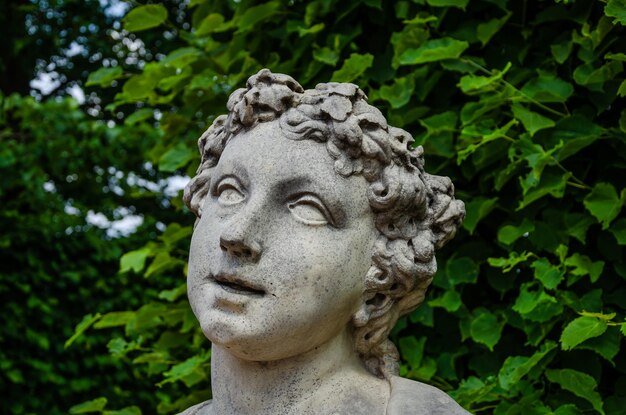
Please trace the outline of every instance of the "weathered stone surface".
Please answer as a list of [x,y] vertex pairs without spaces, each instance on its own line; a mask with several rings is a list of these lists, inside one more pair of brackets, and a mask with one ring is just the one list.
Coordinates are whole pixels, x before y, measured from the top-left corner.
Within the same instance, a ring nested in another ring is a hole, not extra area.
[[228,102],[229,114],[218,117],[198,141],[203,162],[185,191],[185,203],[198,216],[190,248],[188,290],[191,306],[213,348],[211,365],[213,400],[188,409],[184,414],[467,414],[441,390],[396,376],[398,352],[387,336],[399,317],[418,307],[436,270],[435,251],[453,237],[464,216],[464,203],[454,199],[454,187],[448,178],[425,173],[422,147],[412,148],[412,138],[406,131],[389,126],[381,112],[367,103],[365,95],[356,85],[327,83],[305,91],[293,78],[264,69],[249,79],[246,87],[233,92]]

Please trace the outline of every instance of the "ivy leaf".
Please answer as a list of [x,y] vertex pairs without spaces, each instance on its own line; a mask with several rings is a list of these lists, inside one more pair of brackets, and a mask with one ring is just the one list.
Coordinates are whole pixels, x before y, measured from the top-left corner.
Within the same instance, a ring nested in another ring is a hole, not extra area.
[[428,23],[435,22],[439,19],[435,16],[430,15],[425,17],[422,15],[418,14],[417,16],[412,19],[408,20],[404,20],[403,23],[406,25],[425,25]]
[[124,124],[131,126],[139,123],[153,117],[154,115],[154,109],[150,108],[143,108],[136,111],[131,114],[125,119]]
[[143,74],[141,75],[134,75],[125,82],[122,89],[125,96],[123,97],[129,100],[137,100],[137,101],[154,96],[154,89],[160,80],[155,76]]
[[546,322],[556,316],[561,314],[563,310],[563,305],[555,298],[547,293],[541,288],[532,291],[532,283],[528,283],[521,286],[520,293],[512,308],[523,317],[528,320],[541,323]]
[[451,258],[446,264],[446,274],[450,283],[454,286],[463,283],[475,283],[477,280],[479,272],[479,265],[469,257]]
[[189,163],[196,155],[195,151],[189,149],[182,141],[167,151],[160,157],[158,164],[159,171],[168,172],[173,172]]
[[475,122],[483,116],[493,111],[502,106],[504,97],[503,96],[506,92],[506,91],[495,94],[485,94],[481,96],[478,102],[469,102],[465,104],[461,110],[461,121],[464,126]]
[[554,121],[535,112],[529,110],[522,106],[518,104],[513,104],[511,107],[515,118],[522,122],[522,123],[531,136],[532,137],[537,131],[555,126]]
[[131,10],[123,19],[124,29],[130,32],[135,32],[157,27],[166,21],[168,14],[167,10],[163,5],[157,4],[150,4],[137,7]]
[[564,272],[558,268],[554,266],[545,258],[540,258],[532,263],[531,266],[534,270],[534,277],[542,283],[545,288],[551,290],[555,289],[564,278]]
[[84,316],[80,323],[76,327],[73,335],[65,342],[64,347],[66,349],[88,329],[97,321],[101,318],[101,314],[97,313],[95,315],[89,314]]
[[578,277],[589,275],[591,282],[596,282],[602,273],[604,266],[604,261],[598,261],[594,262],[587,256],[576,253],[565,260],[564,264],[569,267],[573,268],[570,272],[575,278],[570,279],[568,285],[572,284],[579,279]]
[[[475,376],[471,376],[461,381],[458,389],[454,391],[451,391],[450,395],[457,401],[466,405],[476,402],[482,402],[482,399],[490,400],[494,401],[495,395],[490,392],[498,385],[492,380],[485,382]],[[493,399],[489,399],[490,396]]]
[[171,223],[159,238],[168,246],[172,246],[179,241],[188,237],[192,235],[194,229],[190,226],[182,226],[177,223]]
[[603,415],[604,415],[602,398],[599,393],[595,391],[597,384],[593,377],[581,372],[571,369],[562,369],[558,370],[554,369],[550,369],[545,372],[546,376],[550,382],[559,384],[564,389],[573,393],[579,397],[584,399],[591,403],[594,409]]
[[148,247],[143,247],[143,248],[125,253],[120,260],[120,268],[119,272],[122,273],[132,270],[136,273],[138,273],[142,271],[144,267],[146,259],[148,256],[152,255],[152,250]]
[[602,229],[607,229],[609,225],[619,214],[623,206],[626,192],[622,191],[621,197],[619,197],[613,185],[608,183],[597,183],[589,194],[585,198],[583,202],[585,206],[590,212],[602,225]]
[[465,8],[469,2],[469,0],[426,0],[426,2],[430,5],[434,7],[456,7],[465,10]]
[[506,245],[510,245],[522,236],[526,236],[535,229],[535,225],[525,217],[522,222],[519,226],[510,225],[506,225],[502,227],[498,230],[497,237],[500,242]]
[[477,37],[481,42],[484,47],[496,33],[501,29],[511,16],[513,14],[509,11],[506,15],[501,18],[492,19],[487,22],[479,24],[477,27]]
[[410,367],[414,370],[418,369],[421,365],[424,353],[424,348],[427,338],[424,336],[418,340],[413,336],[401,337],[399,341],[399,346],[402,356],[402,357],[406,359]]
[[470,324],[470,335],[474,341],[486,345],[492,352],[494,347],[500,339],[504,323],[499,321],[496,315],[486,310],[481,310],[478,316],[473,318]]
[[625,97],[626,95],[626,78],[620,85],[620,86],[618,89],[617,94],[621,97]]
[[237,28],[238,28],[237,32],[242,33],[250,31],[257,23],[268,19],[277,13],[281,6],[279,2],[275,1],[271,1],[266,3],[251,7],[245,10],[241,16],[236,20]]
[[457,114],[452,111],[445,111],[419,120],[419,123],[428,131],[416,137],[417,144],[424,145],[425,151],[428,153],[450,158],[454,157],[453,136],[457,122]]
[[559,64],[563,64],[569,56],[572,50],[573,44],[571,40],[566,40],[559,43],[552,44],[550,47],[551,53],[554,58]]
[[626,0],[609,0],[604,8],[604,12],[607,16],[616,18],[613,21],[614,24],[618,22],[626,27]]
[[[166,305],[162,303],[157,303],[151,302],[144,305],[135,312],[134,318],[128,322],[125,328],[126,334],[131,337],[136,337],[153,329],[163,323],[162,315],[166,314]],[[128,348],[132,347],[134,348],[138,346],[133,342],[124,347]]]
[[552,132],[552,135],[555,140],[562,141],[563,145],[556,153],[556,157],[560,162],[577,153],[584,148],[590,145],[600,138],[603,130],[600,126],[596,124],[590,119],[581,115],[574,115],[560,120]]
[[574,81],[578,84],[584,86],[593,91],[603,92],[604,83],[611,80],[621,73],[623,69],[623,64],[619,61],[611,61],[598,68],[596,68],[590,63],[583,64],[577,67],[573,74]]
[[380,89],[380,97],[389,102],[394,109],[403,107],[409,102],[415,88],[415,82],[412,76],[397,78],[392,85],[383,85]]
[[313,52],[313,58],[317,61],[334,67],[339,59],[339,54],[335,51],[327,47],[316,49]]
[[211,13],[204,18],[199,24],[195,33],[198,36],[202,36],[218,31],[224,22],[224,18],[221,14],[217,13]]
[[512,66],[509,61],[501,71],[493,71],[496,73],[490,77],[480,76],[470,74],[463,76],[460,80],[458,85],[463,92],[468,95],[473,95],[493,90],[497,87],[499,81],[509,70]]
[[566,228],[566,231],[569,235],[574,237],[584,244],[586,241],[586,234],[589,227],[594,223],[595,223],[594,219],[587,214],[571,213],[566,213],[564,216],[564,220]]
[[349,58],[345,60],[341,68],[333,73],[332,78],[332,82],[351,82],[361,75],[372,65],[374,57],[370,53],[362,54],[352,53]]
[[173,302],[181,296],[187,293],[187,285],[184,283],[177,287],[170,290],[164,290],[159,293],[158,298],[163,299],[169,302]]
[[585,341],[577,346],[578,349],[584,349],[592,351],[596,353],[611,363],[614,364],[613,360],[620,350],[621,336],[618,327],[608,327],[604,334]]
[[[202,52],[198,49],[194,47],[187,47],[183,48],[179,48],[173,51],[166,56],[161,62],[162,64],[176,68],[181,70],[190,69],[189,65],[198,59],[198,58],[202,56]],[[175,74],[180,76],[180,72]]]
[[179,264],[179,260],[172,258],[168,252],[159,252],[155,258],[146,271],[145,277],[149,277],[156,274],[162,273],[167,270],[171,269],[175,267]]
[[411,322],[415,323],[419,323],[427,327],[434,327],[433,310],[426,302],[419,307],[411,313],[409,314],[409,318]]
[[178,381],[183,381],[188,386],[193,386],[184,381],[187,379],[194,381],[199,374],[201,377],[204,372],[203,366],[210,356],[210,352],[202,355],[195,355],[180,363],[175,365],[169,370],[164,373],[165,379],[156,385],[160,387],[168,383],[172,383]]
[[506,273],[510,271],[514,268],[519,264],[525,262],[528,258],[532,256],[533,254],[529,252],[524,252],[520,254],[516,252],[510,252],[508,258],[488,258],[488,262],[491,266],[499,268],[503,268],[503,272]]
[[85,86],[100,86],[104,88],[111,86],[111,82],[119,78],[123,75],[123,69],[119,66],[114,66],[116,67],[108,68],[104,67],[90,73],[86,82]]
[[297,31],[300,37],[303,37],[307,35],[315,34],[321,31],[325,28],[325,24],[324,23],[320,23],[309,27],[298,27]]
[[565,350],[570,350],[586,340],[595,337],[602,335],[606,330],[608,326],[605,320],[584,316],[577,318],[569,323],[564,329],[560,337],[561,347]]
[[[600,319],[606,321],[611,321],[618,314],[616,313],[611,313],[607,314],[596,312],[583,311],[579,313],[581,314],[581,315]],[[599,297],[602,295],[601,290],[595,290],[593,291],[597,292]]]
[[468,203],[466,205],[466,217],[463,223],[463,227],[472,235],[479,222],[491,212],[494,208],[499,198],[489,198],[478,197],[473,199]]
[[[510,128],[517,125],[519,121],[513,119],[502,127],[486,133],[478,133],[481,137],[480,142],[470,144],[465,148],[457,150],[457,164],[461,164],[466,158],[473,154],[482,146],[498,139],[503,138],[508,138],[507,134]],[[472,131],[472,127],[469,126],[463,129],[462,134],[471,136],[476,134]]]
[[613,234],[619,245],[626,245],[626,218],[621,218],[614,223],[610,228],[610,232]]
[[616,60],[624,62],[626,62],[626,54],[622,53],[607,53],[604,57],[605,59],[610,60]]
[[[555,161],[553,155],[562,145],[561,143],[547,151],[544,150],[542,146],[533,142],[528,134],[524,134],[513,143],[512,149],[516,150],[520,157],[526,161],[531,170],[529,174],[524,179],[520,178],[520,183],[522,186],[524,196],[528,193],[530,189],[534,188],[540,183],[544,169],[548,166],[554,165]],[[562,174],[560,170],[556,172]]]
[[506,390],[509,390],[528,374],[539,362],[553,350],[556,348],[557,344],[548,340],[541,348],[530,357],[522,356],[511,356],[506,359],[501,368],[498,375],[498,380],[501,387]]
[[126,407],[119,410],[108,411],[104,411],[102,415],[142,415],[142,413],[139,407],[135,406],[128,406],[130,407]]
[[574,93],[574,89],[571,84],[557,77],[555,74],[542,72],[538,77],[529,81],[521,88],[521,92],[525,95],[536,101],[546,103],[563,103]]
[[581,413],[576,406],[576,405],[572,404],[569,404],[561,406],[554,411],[553,415],[581,415]]
[[100,320],[95,323],[93,327],[96,329],[104,329],[113,327],[124,326],[134,317],[135,313],[131,311],[121,311],[119,312],[110,312],[103,315]]
[[469,43],[465,41],[461,41],[447,37],[425,41],[420,47],[405,50],[400,56],[399,61],[400,65],[413,65],[420,64],[448,59],[453,59],[457,58],[469,47]]
[[93,412],[101,412],[105,407],[108,401],[105,397],[101,397],[93,400],[87,401],[73,406],[69,409],[69,413],[73,415],[76,414],[81,414]]
[[[517,210],[520,210],[524,208],[542,197],[549,195],[559,199],[563,197],[568,179],[570,178],[571,174],[570,172],[559,174],[559,172],[549,171],[542,175],[538,184],[526,192],[523,198],[518,205]],[[523,188],[524,179],[520,177],[520,182]]]
[[405,51],[418,48],[429,38],[429,34],[428,30],[417,25],[408,24],[399,32],[393,33],[391,36],[391,44],[393,45],[394,55],[392,59],[392,67],[397,68],[400,64],[400,58]]
[[453,290],[448,290],[440,297],[429,301],[428,305],[432,307],[440,307],[444,308],[447,312],[455,312],[463,305],[460,294]]
[[137,343],[133,341],[131,342],[127,342],[123,339],[118,337],[110,340],[107,344],[107,348],[109,353],[113,356],[117,358],[123,357],[130,352],[138,349],[139,347]]

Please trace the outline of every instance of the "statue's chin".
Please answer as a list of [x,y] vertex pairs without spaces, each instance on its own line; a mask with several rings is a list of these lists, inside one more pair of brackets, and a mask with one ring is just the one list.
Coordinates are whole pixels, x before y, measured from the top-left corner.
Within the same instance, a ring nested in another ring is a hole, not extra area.
[[282,341],[275,341],[264,332],[261,331],[256,333],[247,330],[243,327],[234,327],[225,325],[223,322],[212,322],[209,324],[203,325],[202,329],[204,334],[212,344],[227,352],[237,358],[248,361],[271,361],[284,359],[299,354],[297,350],[292,349],[290,344],[283,337]]

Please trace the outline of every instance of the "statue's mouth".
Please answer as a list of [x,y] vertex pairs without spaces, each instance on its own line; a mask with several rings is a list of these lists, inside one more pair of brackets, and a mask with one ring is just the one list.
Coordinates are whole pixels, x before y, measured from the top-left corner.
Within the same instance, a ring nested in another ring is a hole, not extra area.
[[266,294],[265,290],[249,282],[244,280],[237,276],[228,274],[215,274],[210,276],[211,279],[225,291],[237,294],[255,296],[262,296]]

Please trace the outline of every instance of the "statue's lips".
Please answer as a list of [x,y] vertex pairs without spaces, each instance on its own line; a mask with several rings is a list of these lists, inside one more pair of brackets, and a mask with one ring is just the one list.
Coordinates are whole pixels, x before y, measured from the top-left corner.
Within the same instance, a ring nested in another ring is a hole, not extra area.
[[231,293],[254,296],[262,296],[266,294],[265,290],[235,275],[219,273],[220,274],[213,274],[209,275],[209,279],[213,281],[224,290]]

